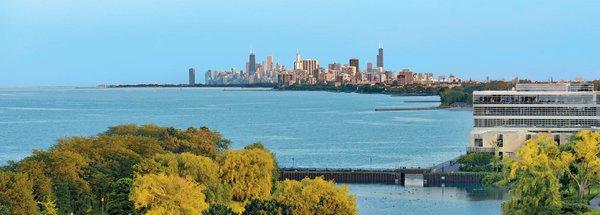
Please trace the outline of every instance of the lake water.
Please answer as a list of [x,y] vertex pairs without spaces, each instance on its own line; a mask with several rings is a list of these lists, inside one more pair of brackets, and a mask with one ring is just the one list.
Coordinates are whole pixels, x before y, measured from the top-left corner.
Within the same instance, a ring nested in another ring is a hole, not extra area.
[[[362,168],[427,167],[456,157],[465,152],[468,134],[472,126],[472,112],[467,110],[441,110],[386,112],[375,112],[374,108],[393,107],[432,107],[440,104],[425,101],[439,100],[439,97],[400,97],[346,93],[283,91],[233,91],[220,88],[122,89],[25,88],[15,89],[0,89],[0,163],[20,159],[30,154],[32,149],[45,149],[54,144],[57,138],[76,135],[93,135],[104,131],[108,126],[127,123],[154,124],[181,128],[204,125],[220,132],[231,141],[234,148],[241,148],[245,145],[259,140],[276,153],[280,167],[347,167]],[[454,214],[452,211],[463,214],[500,214],[500,197],[481,195],[474,199],[478,189],[466,188],[408,188],[390,185],[350,185],[351,191],[358,196],[361,214]]]

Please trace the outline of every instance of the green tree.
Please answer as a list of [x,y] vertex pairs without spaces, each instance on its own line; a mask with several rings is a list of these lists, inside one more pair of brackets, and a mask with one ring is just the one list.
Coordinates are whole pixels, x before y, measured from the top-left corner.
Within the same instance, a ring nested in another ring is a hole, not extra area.
[[264,200],[254,199],[245,205],[243,215],[292,215],[292,210],[290,206],[280,203],[274,200]]
[[326,181],[321,177],[313,179],[306,178],[300,181],[287,180],[280,182],[275,193],[273,194],[275,200],[280,203],[291,206],[292,210],[292,214],[298,215],[311,214],[336,215],[338,214],[345,215],[359,214],[358,213],[355,196],[349,194],[348,187],[346,186],[336,186],[333,181]]
[[129,197],[133,184],[133,180],[129,178],[122,178],[117,181],[113,183],[111,183],[110,190],[106,196],[105,200],[106,202],[106,212],[109,214],[135,214],[135,209],[134,211],[133,203],[129,201]]
[[599,181],[600,177],[600,132],[593,132],[586,130],[587,131],[582,131],[575,135],[578,139],[573,144],[572,142],[568,148],[572,150],[563,153],[562,159],[565,164],[570,166],[569,167],[566,172],[572,181],[578,188],[577,197],[578,201],[582,202],[586,191],[590,185]]
[[505,183],[510,183],[510,190],[511,198],[502,204],[503,214],[556,214],[560,213],[562,203],[559,190],[560,184],[557,176],[564,174],[565,166],[560,157],[560,150],[549,134],[541,134],[537,138],[526,141],[522,147],[516,153],[517,159],[507,159],[507,166],[510,168],[505,177]]
[[8,172],[0,171],[0,197],[1,211],[10,212],[10,214],[21,215],[38,214],[39,212],[38,208],[33,196],[33,184],[27,177],[27,176],[21,173],[12,173]]
[[231,208],[225,205],[221,204],[212,204],[207,210],[203,212],[203,215],[237,215]]
[[483,152],[473,152],[475,153],[470,153],[460,156],[456,161],[461,164],[460,169],[461,171],[476,172],[489,172],[494,170],[494,166],[492,164],[495,158],[495,156],[491,154]]
[[133,187],[129,198],[134,204],[135,208],[149,214],[171,214],[175,215],[182,214],[199,214],[210,206],[206,203],[203,191],[205,188],[189,179],[182,178],[175,175],[166,175],[162,174],[149,174],[134,178]]

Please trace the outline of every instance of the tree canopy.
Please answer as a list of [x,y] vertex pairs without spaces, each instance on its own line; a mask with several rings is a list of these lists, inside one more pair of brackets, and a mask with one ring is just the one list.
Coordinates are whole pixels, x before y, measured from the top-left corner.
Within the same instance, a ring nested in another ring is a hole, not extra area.
[[[238,214],[243,212],[246,207],[249,211],[245,214],[257,212],[269,214],[290,214],[291,206],[284,202],[274,201],[272,194],[279,174],[274,154],[260,143],[254,143],[240,150],[229,149],[229,140],[223,138],[220,134],[205,127],[181,129],[151,125],[121,125],[112,127],[105,132],[89,137],[71,137],[60,139],[57,144],[46,150],[35,150],[32,155],[17,162],[10,162],[5,166],[0,168],[0,214],[99,214],[103,213],[114,214]],[[331,212],[337,210],[342,215],[347,208],[339,207],[332,209],[318,211]],[[329,195],[328,191],[312,194],[312,196]],[[303,192],[287,195],[302,196]],[[323,196],[319,198],[329,201],[330,197]],[[313,183],[306,179],[305,184]]]
[[298,215],[311,214],[334,215],[349,215],[358,214],[356,203],[356,197],[349,194],[348,187],[346,186],[336,186],[333,181],[326,181],[321,177],[313,179],[306,178],[300,181],[287,180],[280,182],[274,195],[274,198],[277,202],[292,206],[292,214]]

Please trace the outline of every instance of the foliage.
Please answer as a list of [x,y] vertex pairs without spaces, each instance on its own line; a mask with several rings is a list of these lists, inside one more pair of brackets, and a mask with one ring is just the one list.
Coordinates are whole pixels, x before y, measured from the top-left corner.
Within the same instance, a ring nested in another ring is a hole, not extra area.
[[358,214],[356,203],[356,197],[349,194],[348,187],[344,186],[337,187],[334,182],[325,180],[321,177],[313,179],[306,178],[300,181],[285,180],[285,181],[279,183],[277,190],[274,194],[274,199],[278,202],[292,207],[292,214],[302,215],[305,214],[322,214],[326,215],[341,214]]
[[221,183],[219,176],[219,167],[216,162],[207,157],[194,155],[195,154],[187,153],[175,154],[171,153],[165,154],[159,154],[136,165],[136,174],[140,175],[152,173],[156,174],[160,173],[164,173],[168,175],[175,175],[193,180],[195,182],[206,186],[205,194],[209,203],[228,203],[231,198],[231,192],[229,187]]
[[[206,214],[238,214],[243,212],[245,206],[251,211],[270,213],[290,214],[291,206],[279,201],[272,200],[272,193],[276,191],[279,173],[274,155],[259,142],[250,145],[241,150],[229,150],[229,141],[205,127],[182,130],[151,125],[122,125],[109,128],[108,131],[89,137],[72,137],[60,139],[57,144],[46,150],[35,150],[32,155],[17,162],[9,162],[7,166],[0,167],[0,214],[99,214],[105,212],[109,214],[198,214],[206,211]],[[318,199],[308,207],[325,214],[335,211],[344,214],[351,208],[355,212],[355,197],[347,196],[347,188],[336,188],[333,182],[326,182],[321,179],[321,183],[306,181],[298,184],[303,187],[298,189],[312,193],[310,200]],[[304,196],[303,192],[285,195]]]
[[471,94],[464,91],[464,88],[460,87],[456,87],[452,88],[442,88],[440,91],[441,105],[446,107],[458,103],[463,103],[468,104],[472,103],[472,96]]
[[132,125],[121,125],[119,126],[111,127],[103,134],[110,136],[120,136],[127,135],[149,137],[158,140],[164,149],[175,153],[189,152],[198,155],[202,155],[211,157],[215,157],[218,152],[221,152],[229,148],[230,142],[229,140],[222,138],[220,133],[212,131],[206,127],[196,128],[190,127],[184,131],[170,127],[161,127],[153,125],[144,125],[140,126]]
[[225,205],[221,204],[212,204],[207,210],[203,212],[203,215],[237,215],[231,208]]
[[230,186],[234,200],[243,201],[255,199],[263,199],[270,196],[272,188],[272,181],[274,169],[276,168],[274,159],[271,153],[265,149],[257,148],[249,148],[238,151],[227,151],[221,167],[220,176],[224,183]]
[[45,202],[38,202],[38,203],[40,206],[41,210],[41,214],[48,215],[58,215],[58,210],[54,199],[49,198],[45,200],[43,201]]
[[122,178],[111,184],[110,190],[106,196],[106,210],[108,214],[133,214],[135,213],[133,205],[129,200],[129,196],[133,185],[133,180],[129,178]]
[[33,190],[33,184],[27,177],[27,176],[21,173],[13,173],[2,171],[0,171],[0,204],[2,204],[1,211],[8,212],[11,214],[19,215],[38,214],[38,209],[36,203],[32,194]]
[[458,158],[457,162],[461,164],[460,169],[461,171],[474,172],[491,172],[496,170],[493,164],[494,159],[500,159],[495,156],[489,153],[481,152],[473,152],[475,153],[470,153],[462,155]]
[[560,184],[557,176],[563,174],[566,167],[560,158],[560,152],[556,142],[554,142],[551,136],[546,134],[541,134],[537,138],[526,141],[522,147],[516,153],[518,160],[507,159],[507,167],[510,169],[506,173],[505,179],[511,184],[510,190],[511,198],[502,204],[503,214],[558,214],[562,206],[561,196],[559,190]]
[[565,202],[562,207],[560,213],[561,214],[582,214],[586,212],[590,211],[588,204],[578,203],[569,202]]
[[499,182],[503,180],[503,175],[502,173],[494,172],[489,172],[491,173],[486,173],[482,179],[482,183],[486,185],[495,185],[499,183]]
[[600,155],[600,132],[582,131],[575,135],[578,139],[573,143],[569,143],[570,147],[564,147],[572,150],[564,152],[562,156],[563,162],[570,166],[566,172],[567,174],[578,189],[577,198],[579,202],[582,202],[586,191],[591,184],[600,181],[600,158],[597,156]]
[[135,208],[143,211],[148,214],[199,214],[210,206],[205,201],[205,197],[203,193],[204,186],[199,185],[192,181],[175,175],[166,175],[162,174],[148,174],[135,178],[133,182],[133,187],[130,196],[130,200],[133,201]]
[[249,203],[245,206],[244,210],[243,215],[292,215],[292,210],[290,206],[280,203],[274,200],[262,200],[254,199]]
[[275,154],[274,154],[267,149],[261,142],[255,142],[255,143],[245,146],[244,149],[261,149],[267,151],[271,154],[272,159],[274,163],[275,168],[273,168],[272,177],[272,190],[270,191],[274,192],[276,188],[276,184],[279,180],[280,173],[279,170],[279,166],[275,157]]

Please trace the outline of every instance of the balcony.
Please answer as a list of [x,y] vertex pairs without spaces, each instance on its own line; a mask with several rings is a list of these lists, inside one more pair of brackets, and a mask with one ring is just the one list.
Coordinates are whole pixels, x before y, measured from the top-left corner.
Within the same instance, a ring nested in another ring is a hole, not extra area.
[[491,147],[467,147],[467,153],[476,152],[480,152],[495,153],[495,149]]

